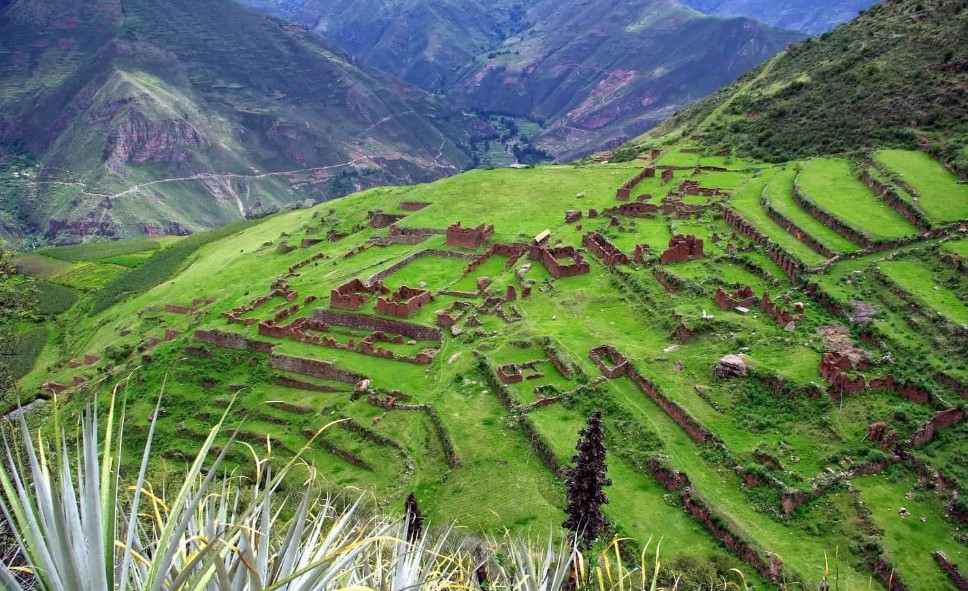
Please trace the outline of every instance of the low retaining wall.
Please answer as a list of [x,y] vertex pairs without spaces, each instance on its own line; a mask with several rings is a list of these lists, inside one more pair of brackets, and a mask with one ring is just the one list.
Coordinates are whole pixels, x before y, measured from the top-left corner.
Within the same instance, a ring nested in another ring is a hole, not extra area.
[[321,309],[315,309],[313,313],[313,319],[331,325],[351,327],[351,328],[395,334],[418,340],[439,341],[443,335],[439,329],[410,323],[385,319],[367,315],[344,313]]

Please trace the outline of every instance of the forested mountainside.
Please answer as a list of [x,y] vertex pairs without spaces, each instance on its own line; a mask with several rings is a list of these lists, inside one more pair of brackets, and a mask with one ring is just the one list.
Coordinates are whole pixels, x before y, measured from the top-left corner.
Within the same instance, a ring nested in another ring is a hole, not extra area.
[[0,15],[0,229],[14,243],[39,239],[64,244],[96,235],[104,237],[184,233],[258,215],[307,200],[318,201],[377,184],[427,181],[469,167],[472,127],[464,116],[419,90],[380,74],[361,70],[301,28],[259,14],[227,0],[192,2],[185,0],[17,0]]

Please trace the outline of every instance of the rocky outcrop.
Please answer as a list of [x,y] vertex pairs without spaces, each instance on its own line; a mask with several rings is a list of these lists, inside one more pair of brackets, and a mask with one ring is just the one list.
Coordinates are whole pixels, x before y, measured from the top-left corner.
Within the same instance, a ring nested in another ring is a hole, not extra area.
[[105,167],[114,174],[122,178],[127,178],[126,163],[143,164],[153,162],[178,162],[187,158],[189,149],[195,147],[209,147],[209,141],[197,128],[185,119],[154,120],[136,108],[132,108],[107,136],[103,157]]
[[744,378],[748,376],[748,370],[745,362],[742,356],[738,355],[726,355],[720,359],[714,370],[714,374],[717,379],[729,379],[737,377]]

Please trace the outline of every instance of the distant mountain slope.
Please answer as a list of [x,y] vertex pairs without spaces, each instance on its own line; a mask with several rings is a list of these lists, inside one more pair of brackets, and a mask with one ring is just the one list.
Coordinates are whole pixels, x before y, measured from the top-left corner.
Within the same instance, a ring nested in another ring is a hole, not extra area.
[[239,0],[244,4],[312,29],[331,43],[374,67],[429,90],[442,90],[446,79],[477,56],[491,50],[510,34],[525,28],[524,11],[530,0],[403,0],[391,2],[382,0]]
[[327,199],[373,184],[425,181],[458,171],[470,164],[470,157],[456,144],[467,140],[462,116],[417,90],[354,67],[305,30],[262,16],[227,0],[17,0],[0,15],[0,157],[0,177],[13,188],[0,194],[0,227],[7,236],[42,234],[56,242],[77,241],[93,234],[112,236],[194,230],[219,225],[307,199]]
[[643,138],[645,142],[691,134],[713,150],[732,147],[740,154],[773,161],[780,161],[878,147],[914,147],[926,144],[931,151],[964,172],[968,171],[968,45],[964,42],[968,29],[968,5],[962,0],[939,0],[929,3],[916,0],[886,0],[850,23],[818,39],[810,39],[796,46],[793,50],[673,118]]
[[496,112],[541,122],[544,131],[532,138],[560,159],[567,160],[622,141],[655,125],[686,105],[725,85],[801,36],[746,19],[728,19],[700,15],[674,0],[605,0],[593,3],[582,0],[437,0],[239,0],[246,4],[313,29],[327,40],[369,64],[432,91],[440,91],[463,108],[484,112]]
[[545,129],[540,143],[565,160],[639,134],[696,100],[723,86],[799,38],[798,34],[777,30],[748,19],[727,19],[701,16],[674,0],[605,0],[594,2],[538,0],[527,12],[533,26],[461,71],[447,92],[462,106],[529,117],[542,122]]
[[777,27],[801,32],[812,35],[820,34],[856,17],[860,11],[864,10],[875,4],[877,0],[682,0],[684,4],[706,14],[750,17]]

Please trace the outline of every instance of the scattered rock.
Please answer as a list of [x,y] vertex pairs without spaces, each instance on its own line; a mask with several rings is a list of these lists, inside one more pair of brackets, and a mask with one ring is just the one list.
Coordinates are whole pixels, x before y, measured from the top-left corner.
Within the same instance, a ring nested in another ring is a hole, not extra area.
[[907,508],[904,507],[900,507],[898,512],[901,518],[907,518],[910,514]]
[[461,352],[457,352],[448,359],[448,364],[452,364],[453,363],[459,359],[461,355]]
[[736,377],[746,377],[748,373],[747,367],[743,358],[739,355],[734,355],[730,354],[723,357],[718,363],[714,370],[714,374],[717,379],[728,379]]
[[663,351],[667,353],[670,353],[678,351],[681,347],[681,345],[676,344],[665,348]]
[[792,321],[790,321],[784,327],[784,331],[793,333],[796,329],[796,323]]
[[364,379],[356,384],[355,390],[358,392],[364,392],[370,389],[371,385],[371,379]]
[[452,336],[456,337],[460,335],[464,332],[462,328],[458,325],[454,325],[450,327],[450,328],[452,335]]
[[750,310],[747,308],[740,306],[736,306],[734,309],[737,313],[741,315],[745,315],[749,314]]
[[852,323],[859,324],[865,324],[871,321],[879,312],[878,308],[868,303],[855,300],[851,302],[852,310],[849,316]]

